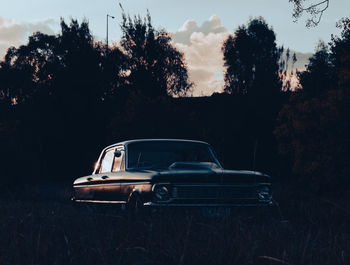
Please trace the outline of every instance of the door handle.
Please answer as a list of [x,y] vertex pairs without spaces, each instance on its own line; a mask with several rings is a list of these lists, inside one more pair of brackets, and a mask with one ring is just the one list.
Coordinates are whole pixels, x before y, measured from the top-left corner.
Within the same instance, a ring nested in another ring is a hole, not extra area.
[[94,179],[92,177],[88,177],[87,180],[90,181]]
[[105,179],[109,178],[107,177],[109,176],[103,176],[100,178]]

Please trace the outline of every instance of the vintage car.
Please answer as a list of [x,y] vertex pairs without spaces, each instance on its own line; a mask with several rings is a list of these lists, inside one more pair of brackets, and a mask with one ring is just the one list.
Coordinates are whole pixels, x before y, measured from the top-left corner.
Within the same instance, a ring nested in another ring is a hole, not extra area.
[[220,164],[211,146],[205,142],[189,140],[169,139],[146,139],[125,141],[106,147],[101,153],[92,175],[79,178],[74,181],[74,202],[116,203],[132,208],[139,208],[143,206],[268,206],[273,205],[271,186],[271,178],[267,175],[258,172],[237,170],[224,170]]

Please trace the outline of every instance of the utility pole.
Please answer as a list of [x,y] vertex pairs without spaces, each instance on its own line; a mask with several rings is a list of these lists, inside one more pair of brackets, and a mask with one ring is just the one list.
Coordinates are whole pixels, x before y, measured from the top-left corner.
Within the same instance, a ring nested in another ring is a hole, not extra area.
[[106,50],[107,52],[109,48],[108,47],[108,19],[109,17],[113,19],[115,19],[115,17],[108,14],[106,16]]

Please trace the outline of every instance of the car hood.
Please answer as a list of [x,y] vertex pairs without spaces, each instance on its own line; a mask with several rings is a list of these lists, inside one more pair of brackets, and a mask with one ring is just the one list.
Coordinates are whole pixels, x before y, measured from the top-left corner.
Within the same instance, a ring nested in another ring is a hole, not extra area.
[[240,183],[271,182],[271,178],[267,175],[263,174],[259,172],[252,171],[236,170],[225,170],[217,168],[209,168],[205,169],[201,169],[193,170],[183,169],[149,170],[133,171],[135,175],[142,175],[153,183],[158,182],[172,182],[172,183],[190,182],[219,183]]

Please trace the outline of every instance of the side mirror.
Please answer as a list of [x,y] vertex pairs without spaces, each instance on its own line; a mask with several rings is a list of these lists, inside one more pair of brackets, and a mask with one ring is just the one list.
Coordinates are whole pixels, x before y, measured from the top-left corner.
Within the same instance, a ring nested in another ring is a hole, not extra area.
[[114,154],[115,156],[116,157],[120,157],[122,154],[123,153],[119,150],[115,150]]

